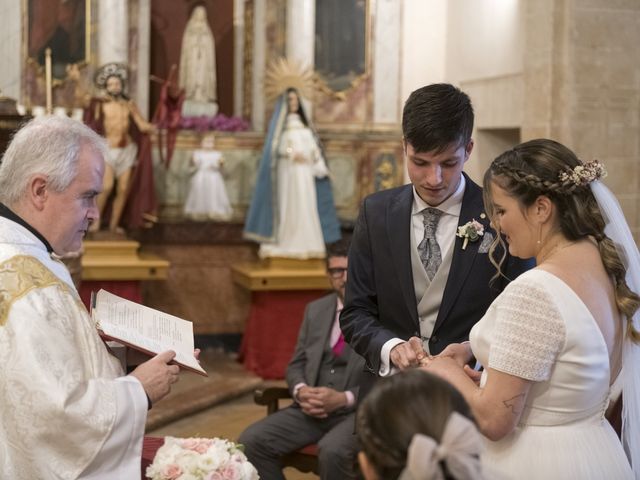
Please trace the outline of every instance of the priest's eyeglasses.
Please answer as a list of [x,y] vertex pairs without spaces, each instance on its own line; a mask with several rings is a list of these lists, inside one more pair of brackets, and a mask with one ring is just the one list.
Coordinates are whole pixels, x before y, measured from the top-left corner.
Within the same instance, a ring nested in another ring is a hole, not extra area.
[[347,270],[347,268],[341,267],[336,267],[334,268],[328,268],[328,272],[331,277],[332,278],[336,279],[340,278],[344,275]]

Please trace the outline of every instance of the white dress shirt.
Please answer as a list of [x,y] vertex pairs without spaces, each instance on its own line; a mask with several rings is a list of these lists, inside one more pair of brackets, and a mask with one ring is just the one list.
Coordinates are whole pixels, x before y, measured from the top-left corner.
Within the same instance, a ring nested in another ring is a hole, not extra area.
[[[443,259],[455,243],[455,237],[457,230],[466,183],[464,176],[461,174],[461,179],[457,189],[453,194],[438,206],[432,207],[423,200],[418,194],[414,186],[413,189],[413,197],[411,221],[411,232],[414,236],[416,241],[415,244],[419,245],[424,237],[424,225],[422,211],[427,208],[435,208],[443,212],[438,223],[436,231],[436,240],[441,250]],[[391,350],[397,345],[406,341],[399,338],[392,338],[385,343],[381,350],[381,360],[379,372],[379,376],[387,376],[396,373],[397,369],[391,365],[390,356]]]

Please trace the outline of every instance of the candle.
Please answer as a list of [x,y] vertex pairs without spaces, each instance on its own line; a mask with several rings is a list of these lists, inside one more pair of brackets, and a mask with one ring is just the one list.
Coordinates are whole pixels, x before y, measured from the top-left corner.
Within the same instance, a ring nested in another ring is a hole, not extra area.
[[46,47],[45,54],[45,78],[46,100],[46,113],[51,114],[53,110],[52,105],[52,76],[51,53],[51,49]]

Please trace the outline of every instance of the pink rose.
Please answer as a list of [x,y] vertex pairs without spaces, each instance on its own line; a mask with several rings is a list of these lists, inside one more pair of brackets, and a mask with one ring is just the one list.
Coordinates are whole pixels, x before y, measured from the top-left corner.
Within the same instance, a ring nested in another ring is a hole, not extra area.
[[183,448],[194,451],[201,454],[205,453],[211,445],[211,440],[207,439],[193,438],[183,439],[182,446]]
[[168,480],[174,480],[178,478],[182,473],[181,469],[178,465],[174,464],[169,464],[163,468],[161,473],[163,477],[167,479]]
[[239,464],[235,462],[227,463],[220,473],[221,473],[222,479],[227,480],[238,480],[241,478],[242,472],[241,468]]

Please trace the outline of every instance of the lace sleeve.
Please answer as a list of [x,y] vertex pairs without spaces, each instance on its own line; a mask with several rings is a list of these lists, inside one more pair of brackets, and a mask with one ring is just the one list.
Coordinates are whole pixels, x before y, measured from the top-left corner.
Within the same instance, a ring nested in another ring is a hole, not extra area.
[[554,361],[565,340],[565,329],[563,320],[556,306],[543,286],[534,282],[521,281],[510,285],[502,294],[497,305],[497,319],[489,355],[489,367],[527,380],[536,381],[543,381],[549,378]]

